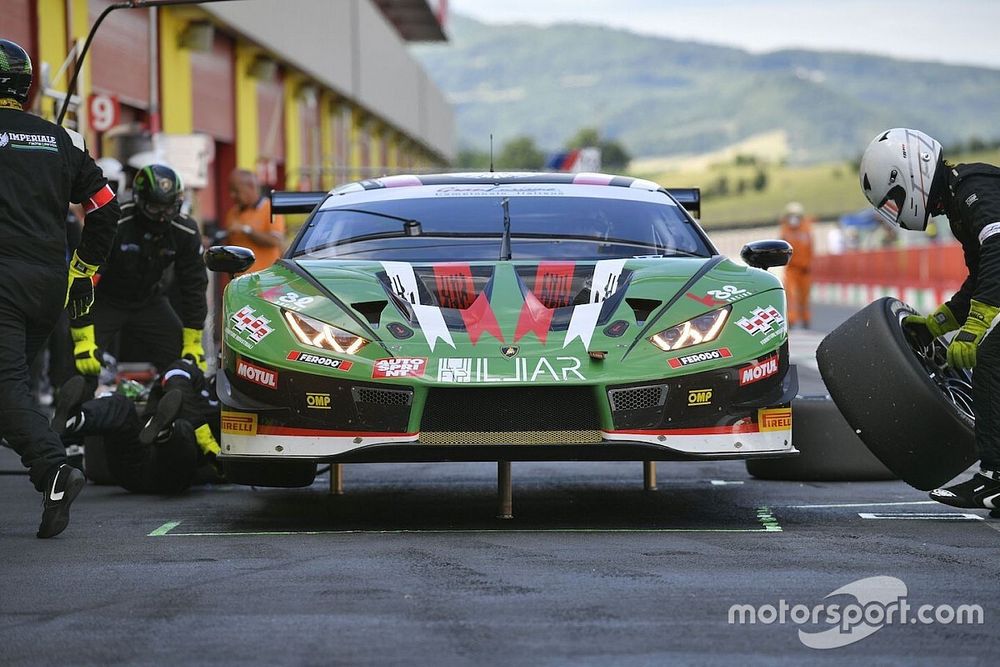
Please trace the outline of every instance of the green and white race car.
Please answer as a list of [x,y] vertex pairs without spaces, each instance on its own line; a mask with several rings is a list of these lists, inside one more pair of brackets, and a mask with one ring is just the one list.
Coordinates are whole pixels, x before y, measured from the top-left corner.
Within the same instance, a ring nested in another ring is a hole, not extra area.
[[[760,241],[743,248],[744,267],[720,255],[687,209],[697,210],[698,190],[669,191],[649,181],[599,174],[513,174],[484,173],[385,177],[346,185],[328,193],[274,193],[274,211],[312,210],[283,259],[269,269],[235,278],[225,290],[222,366],[216,382],[222,406],[222,460],[231,481],[253,485],[297,486],[311,484],[319,462],[558,460],[680,460],[792,455],[790,403],[798,388],[795,368],[789,365],[784,293],[778,279],[761,269],[786,263],[792,249],[782,241]],[[247,250],[222,245],[207,252],[212,270],[235,272],[246,267]]]

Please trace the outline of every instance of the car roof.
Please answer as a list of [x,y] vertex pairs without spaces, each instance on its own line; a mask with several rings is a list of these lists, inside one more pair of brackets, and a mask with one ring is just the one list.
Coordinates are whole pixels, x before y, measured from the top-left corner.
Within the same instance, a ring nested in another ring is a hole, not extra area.
[[370,190],[401,187],[447,185],[492,185],[523,184],[582,185],[624,187],[653,191],[662,190],[661,186],[648,180],[618,175],[597,173],[491,172],[469,172],[467,173],[451,173],[396,175],[364,180],[342,186],[334,190],[332,194],[340,194],[347,191]]

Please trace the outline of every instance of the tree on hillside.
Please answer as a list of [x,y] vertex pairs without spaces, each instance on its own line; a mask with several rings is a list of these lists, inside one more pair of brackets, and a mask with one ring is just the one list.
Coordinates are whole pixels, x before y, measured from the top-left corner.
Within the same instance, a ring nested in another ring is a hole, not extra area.
[[496,168],[504,170],[539,170],[545,165],[545,155],[537,146],[533,138],[526,136],[520,136],[505,143],[496,159]]
[[580,129],[566,144],[567,149],[575,149],[589,147],[596,147],[601,150],[602,168],[611,171],[624,171],[632,158],[620,142],[602,138],[599,131],[595,128],[584,127]]
[[471,148],[464,148],[459,151],[453,164],[454,168],[473,171],[485,171],[489,169],[489,152]]

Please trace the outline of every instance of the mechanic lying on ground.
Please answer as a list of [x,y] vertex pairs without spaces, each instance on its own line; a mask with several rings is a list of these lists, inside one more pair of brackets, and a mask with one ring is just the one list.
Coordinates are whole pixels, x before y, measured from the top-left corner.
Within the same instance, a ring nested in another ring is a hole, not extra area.
[[[0,293],[0,435],[20,456],[36,489],[43,493],[43,513],[37,536],[44,539],[61,533],[69,523],[69,507],[86,482],[82,473],[66,463],[65,448],[35,405],[29,386],[29,368],[54,328],[63,310],[67,308],[71,317],[86,314],[94,300],[92,277],[108,254],[119,212],[115,197],[79,135],[24,111],[33,79],[31,60],[23,48],[8,40],[0,39],[0,284],[4,285]],[[81,203],[86,214],[80,245],[66,266],[66,217],[70,202]]]
[[[184,189],[179,176],[169,167],[153,164],[140,169],[133,182],[133,201],[123,205],[109,260],[101,268],[92,312],[71,322],[77,371],[91,379],[91,386],[95,388],[103,351],[110,351],[127,338],[130,346],[141,348],[161,374],[173,360],[190,355],[204,371],[205,363],[201,337],[207,310],[207,271],[202,258],[203,249],[201,235],[196,221],[180,212]],[[164,274],[172,266],[180,291],[180,313],[175,313],[164,290]],[[120,358],[120,349],[113,353]]]
[[192,483],[221,480],[215,469],[215,458],[220,450],[218,443],[220,412],[213,385],[192,360],[182,359],[171,364],[153,388],[144,418],[140,419],[133,401],[121,394],[111,394],[86,401],[90,392],[87,381],[78,375],[66,383],[60,392],[52,427],[67,445],[80,444],[86,436],[103,436],[109,470],[119,486],[136,493],[171,494],[186,490]]
[[932,499],[960,508],[1000,508],[1000,334],[992,334],[994,321],[1000,312],[1000,167],[981,163],[952,165],[944,161],[941,144],[922,132],[898,127],[879,134],[866,149],[860,164],[860,178],[864,194],[882,218],[892,225],[923,232],[931,215],[947,215],[954,235],[962,245],[969,276],[955,295],[928,316],[908,316],[903,324],[925,326],[934,337],[959,329],[947,350],[948,363],[957,368],[975,368],[972,379],[976,441],[982,470],[966,482],[929,492]]

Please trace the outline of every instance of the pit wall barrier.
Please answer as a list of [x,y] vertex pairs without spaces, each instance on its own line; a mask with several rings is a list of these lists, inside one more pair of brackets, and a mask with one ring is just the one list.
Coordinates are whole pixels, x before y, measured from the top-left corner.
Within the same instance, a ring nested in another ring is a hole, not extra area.
[[949,299],[959,288],[968,274],[961,247],[958,243],[943,243],[922,246],[850,252],[833,255],[814,256],[812,296],[813,303],[861,307],[881,297],[890,296],[897,298],[924,312],[929,312]]

